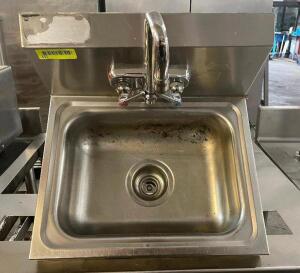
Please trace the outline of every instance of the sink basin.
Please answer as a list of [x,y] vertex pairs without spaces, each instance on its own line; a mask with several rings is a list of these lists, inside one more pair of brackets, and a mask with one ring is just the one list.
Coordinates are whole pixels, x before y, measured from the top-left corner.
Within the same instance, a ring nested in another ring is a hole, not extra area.
[[[236,228],[243,213],[243,196],[239,194],[238,174],[235,166],[234,137],[232,127],[223,117],[210,113],[201,113],[185,111],[167,111],[163,110],[151,111],[131,110],[133,111],[107,110],[108,111],[83,112],[71,120],[64,133],[64,138],[60,145],[61,152],[65,154],[59,164],[58,177],[58,205],[55,209],[60,227],[69,235],[90,237],[121,236],[139,236],[154,235],[226,233]],[[162,195],[156,198],[155,194],[161,184]],[[141,173],[134,175],[135,170]]]
[[139,102],[125,109],[117,108],[114,103],[95,101],[90,99],[68,102],[62,98],[52,98],[49,125],[35,227],[30,257],[37,259],[45,258],[94,257],[114,257],[162,255],[216,255],[267,254],[267,247],[255,174],[249,129],[240,111],[245,111],[245,101],[237,99],[229,102],[200,102],[186,103],[180,108],[170,108],[157,106],[145,109]]

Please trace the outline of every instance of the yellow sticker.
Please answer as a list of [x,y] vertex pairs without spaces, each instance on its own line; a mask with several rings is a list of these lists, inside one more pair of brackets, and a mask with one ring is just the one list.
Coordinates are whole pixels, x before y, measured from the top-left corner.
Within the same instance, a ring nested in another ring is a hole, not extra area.
[[63,48],[59,49],[36,49],[35,51],[39,59],[44,60],[66,60],[77,59],[77,55],[75,49],[66,48]]

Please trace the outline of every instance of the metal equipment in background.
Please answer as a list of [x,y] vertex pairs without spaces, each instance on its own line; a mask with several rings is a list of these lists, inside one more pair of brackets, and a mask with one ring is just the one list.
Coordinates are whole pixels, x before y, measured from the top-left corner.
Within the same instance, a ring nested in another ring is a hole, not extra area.
[[289,107],[281,106],[262,107],[260,106],[256,131],[256,140],[260,146],[270,158],[287,176],[300,191],[300,169],[299,165],[300,161],[300,127],[298,126],[300,117],[300,107],[296,106],[287,106]]
[[8,66],[0,66],[0,125],[1,123],[0,130],[0,154],[6,147],[8,145],[22,132],[22,127],[19,112],[17,107],[17,103],[16,92],[13,78],[11,68]]
[[155,11],[163,13],[175,13],[190,12],[190,0],[163,0],[165,1],[157,0],[138,0],[140,1],[132,0],[102,0],[105,4],[105,11],[108,12],[136,13],[144,13],[148,11]]
[[239,1],[233,0],[222,1],[216,0],[206,1],[208,0],[191,0],[191,11],[197,13],[270,13],[272,10],[272,1],[268,0],[251,0],[253,1],[243,0]]
[[46,128],[49,104],[49,91],[43,83],[43,79],[41,79],[35,70],[31,60],[26,53],[20,46],[20,40],[18,18],[18,14],[21,12],[39,12],[42,10],[49,12],[97,12],[98,8],[98,0],[61,0],[57,1],[45,0],[16,0],[14,1],[0,0],[0,18],[2,26],[2,32],[5,42],[4,46],[6,54],[6,64],[11,66],[17,94],[18,98],[19,107],[33,107],[38,105],[41,109],[41,116],[43,131],[45,132]]
[[1,202],[0,211],[0,246],[6,241],[22,241],[31,240],[31,236],[36,196],[38,190],[44,141],[39,114],[39,108],[20,108],[19,111],[21,118],[23,129],[23,133],[12,141],[0,155],[0,198]]
[[2,22],[0,19],[0,154],[6,147],[9,144],[22,132],[22,127],[19,113],[17,107],[17,99],[15,85],[12,72],[11,67],[6,65],[7,59],[6,52],[5,43],[2,30]]

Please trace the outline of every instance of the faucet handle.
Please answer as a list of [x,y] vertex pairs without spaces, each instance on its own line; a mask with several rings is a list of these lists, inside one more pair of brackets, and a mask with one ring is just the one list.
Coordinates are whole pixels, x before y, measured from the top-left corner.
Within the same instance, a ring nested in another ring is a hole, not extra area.
[[108,76],[110,85],[115,89],[119,97],[118,100],[120,106],[127,106],[129,102],[138,98],[145,95],[145,92],[143,91],[145,82],[144,68],[140,67],[125,67],[127,68],[119,67],[115,67],[114,63],[112,63]]
[[127,106],[129,102],[143,96],[145,96],[145,92],[144,91],[140,91],[135,94],[133,92],[129,93],[123,93],[119,94],[119,97],[118,102],[119,106],[123,106],[123,107]]
[[190,78],[190,71],[188,66],[184,68],[180,66],[172,66],[174,67],[170,67],[170,72],[169,76],[170,82],[169,87],[169,91],[166,92],[160,95],[161,98],[166,100],[172,103],[177,106],[181,105],[182,103],[182,96],[184,89],[188,86]]
[[159,97],[171,103],[176,106],[180,106],[182,103],[182,97],[180,93],[174,93],[170,91],[169,92],[163,93],[159,95]]

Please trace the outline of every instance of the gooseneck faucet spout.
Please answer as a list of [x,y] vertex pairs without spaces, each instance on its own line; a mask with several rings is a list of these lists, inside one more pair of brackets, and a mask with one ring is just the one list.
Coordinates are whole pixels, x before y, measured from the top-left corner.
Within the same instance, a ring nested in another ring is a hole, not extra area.
[[119,97],[118,101],[120,106],[127,106],[130,101],[143,99],[146,104],[153,104],[159,99],[169,102],[177,106],[182,103],[182,95],[184,88],[188,85],[190,77],[188,66],[184,67],[174,66],[169,68],[170,55],[169,43],[165,23],[160,13],[156,12],[151,12],[146,14],[144,25],[145,42],[144,45],[144,65],[142,69],[140,67],[134,68],[126,67],[118,68],[113,61],[109,74],[109,80],[111,85],[117,92]]
[[161,94],[167,92],[169,89],[169,44],[165,24],[162,17],[160,13],[156,12],[151,12],[146,14],[145,25],[145,64],[147,73],[146,74],[146,81],[148,93],[147,91],[146,96],[146,103],[151,104],[155,102],[157,98],[156,94]]

